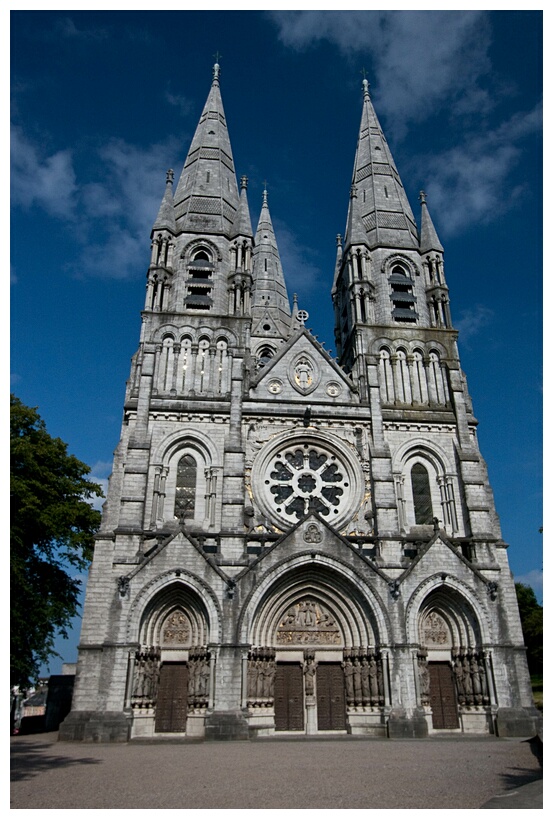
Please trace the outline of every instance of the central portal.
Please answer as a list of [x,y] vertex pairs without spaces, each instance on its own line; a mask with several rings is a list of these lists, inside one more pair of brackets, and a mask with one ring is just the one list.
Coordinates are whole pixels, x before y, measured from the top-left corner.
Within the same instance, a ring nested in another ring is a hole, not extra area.
[[344,688],[344,673],[340,663],[319,663],[316,676],[317,724],[318,730],[346,730],[346,708]]
[[275,720],[275,731],[304,731],[303,679],[303,673],[302,668],[299,664],[291,663],[277,663],[276,668],[274,698]]

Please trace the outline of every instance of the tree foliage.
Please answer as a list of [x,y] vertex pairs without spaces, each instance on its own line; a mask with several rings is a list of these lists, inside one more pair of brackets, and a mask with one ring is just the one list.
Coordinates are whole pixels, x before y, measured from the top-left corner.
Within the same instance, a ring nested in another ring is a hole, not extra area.
[[526,644],[529,669],[531,674],[541,674],[543,669],[543,608],[538,604],[536,596],[532,588],[528,585],[520,583],[515,584],[524,639]]
[[65,636],[72,617],[77,613],[81,582],[76,575],[86,569],[92,556],[94,535],[100,524],[100,513],[91,506],[90,499],[103,494],[100,486],[86,479],[90,471],[89,467],[67,452],[67,446],[60,438],[52,438],[36,409],[26,406],[12,394],[10,412],[11,487],[11,684],[24,686],[37,678],[39,666],[54,654],[54,639],[59,634]]

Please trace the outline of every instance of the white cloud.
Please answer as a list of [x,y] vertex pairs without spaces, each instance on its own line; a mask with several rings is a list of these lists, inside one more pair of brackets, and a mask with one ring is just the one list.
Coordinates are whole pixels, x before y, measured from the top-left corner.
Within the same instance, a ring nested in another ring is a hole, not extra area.
[[519,186],[512,187],[511,171],[523,156],[522,139],[538,132],[541,126],[541,105],[529,112],[517,114],[494,130],[484,130],[467,137],[464,142],[440,154],[416,158],[417,165],[424,168],[430,182],[425,186],[430,209],[439,229],[445,236],[455,234],[475,223],[485,223],[496,219],[514,204],[523,191]]
[[39,148],[15,126],[12,132],[12,204],[27,210],[38,206],[51,215],[72,222],[74,239],[82,245],[82,254],[74,263],[75,274],[123,278],[143,272],[150,234],[165,188],[165,173],[172,161],[182,155],[181,141],[171,137],[162,142],[143,148],[118,140],[112,140],[96,151],[103,162],[96,166],[96,178],[88,180],[77,179],[72,153],[64,149],[45,157]]
[[378,103],[378,109],[387,119],[397,139],[408,121],[422,121],[441,104],[447,101],[449,113],[453,112],[457,103],[463,112],[488,108],[492,101],[486,91],[478,87],[478,81],[490,68],[487,53],[490,41],[489,27],[486,13],[481,11],[279,11],[269,13],[279,29],[280,40],[294,49],[308,48],[323,39],[333,43],[348,57],[357,59],[364,54],[371,61],[374,77],[369,77]]
[[194,107],[192,100],[182,95],[172,93],[170,90],[166,90],[164,96],[168,104],[178,109],[182,117],[186,117],[191,113]]
[[454,326],[459,332],[459,340],[465,342],[470,338],[476,336],[482,329],[493,321],[494,317],[494,311],[483,305],[476,305],[473,309],[461,311],[461,319],[454,322]]
[[13,204],[28,209],[37,205],[43,208],[52,216],[70,219],[74,218],[77,188],[71,151],[62,150],[45,157],[36,145],[31,142],[17,126],[11,129],[11,194]]
[[86,478],[90,481],[100,485],[103,491],[104,497],[99,497],[95,495],[90,498],[89,501],[92,507],[98,511],[102,511],[103,504],[104,504],[107,496],[108,482],[108,478],[102,478],[91,475]]

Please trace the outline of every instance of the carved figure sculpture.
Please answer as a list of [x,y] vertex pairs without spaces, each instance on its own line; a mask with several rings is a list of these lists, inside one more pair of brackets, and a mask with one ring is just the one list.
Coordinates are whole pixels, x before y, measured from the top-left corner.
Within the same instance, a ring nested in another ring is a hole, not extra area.
[[353,679],[354,671],[352,663],[349,657],[342,664],[344,673],[346,692],[346,697],[348,704],[352,704],[354,700],[354,684]]
[[305,691],[306,695],[314,695],[314,680],[317,664],[313,656],[308,656],[305,665],[304,669],[305,683]]

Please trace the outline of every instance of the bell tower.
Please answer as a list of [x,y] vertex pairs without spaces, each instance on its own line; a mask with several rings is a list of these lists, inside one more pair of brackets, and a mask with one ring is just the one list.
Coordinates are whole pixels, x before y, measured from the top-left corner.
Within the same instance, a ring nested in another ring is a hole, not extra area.
[[[475,419],[457,348],[457,331],[453,328],[444,269],[444,250],[431,219],[425,194],[420,192],[420,231],[416,224],[405,190],[371,100],[368,80],[363,80],[362,114],[353,171],[345,235],[339,237],[332,295],[335,311],[335,335],[339,362],[357,383],[362,400],[370,406],[377,527],[382,535],[393,540],[393,531],[404,536],[438,520],[451,536],[471,538],[470,550],[487,550],[490,539],[502,542],[485,465],[478,448]],[[428,457],[435,444],[443,453],[442,457]]]

